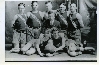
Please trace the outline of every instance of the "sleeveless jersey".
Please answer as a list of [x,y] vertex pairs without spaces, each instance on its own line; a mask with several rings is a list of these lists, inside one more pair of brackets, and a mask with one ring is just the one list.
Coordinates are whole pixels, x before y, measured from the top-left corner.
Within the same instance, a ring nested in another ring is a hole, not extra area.
[[40,47],[41,52],[45,53],[46,48],[45,50],[45,48],[48,43],[48,42],[50,38],[47,38],[43,37],[42,40],[43,42],[39,45]]
[[41,24],[42,17],[41,19],[41,17],[39,13],[40,12],[34,13],[31,12],[31,13],[27,21],[27,25],[30,27],[36,28],[40,27],[40,24],[34,19],[31,14],[35,15],[40,21]]
[[57,39],[52,38],[53,41],[53,45],[57,48],[61,46],[62,46],[62,38],[60,37]]
[[[24,21],[18,16],[18,17],[15,22],[14,25],[14,29],[21,30],[25,30],[26,24],[25,25],[26,21]],[[21,16],[26,20],[27,20],[27,17],[24,15],[19,15]]]
[[[76,29],[80,29],[80,24],[76,16],[77,13],[74,14],[70,14],[67,20],[68,20],[68,28],[71,31]],[[76,25],[77,28],[74,27],[72,23],[72,21],[74,21]],[[71,19],[71,17],[73,18]],[[73,20],[71,21],[71,20]],[[70,20],[71,19],[71,20]]]
[[[56,18],[60,23],[61,27],[61,30],[66,30],[67,26],[66,25],[63,21],[59,15],[57,15]],[[61,14],[65,19],[66,21],[67,19],[67,12],[66,12],[62,14]]]
[[51,28],[55,27],[60,28],[61,26],[60,27],[60,22],[56,20],[54,20],[53,24],[50,24],[50,20],[48,18],[48,21],[47,19],[43,25],[45,28]]

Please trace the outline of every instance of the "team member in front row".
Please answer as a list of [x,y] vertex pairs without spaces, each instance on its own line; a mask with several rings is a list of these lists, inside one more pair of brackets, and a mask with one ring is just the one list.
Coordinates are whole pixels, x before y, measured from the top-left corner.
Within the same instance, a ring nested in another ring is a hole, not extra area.
[[56,28],[51,29],[53,30],[47,29],[46,28],[45,35],[44,33],[43,37],[40,38],[40,42],[41,43],[37,44],[36,48],[37,46],[37,50],[40,56],[48,56],[46,57],[54,56],[54,55],[59,53],[56,53],[57,51],[62,50],[65,46],[65,38],[60,36],[59,33],[58,29]]
[[76,43],[75,41],[71,39],[67,39],[63,36],[61,36],[58,29],[56,28],[52,28],[52,30],[48,29],[47,28],[44,35],[40,37],[40,43],[37,44],[36,47],[37,50],[39,55],[42,56],[46,56],[44,57],[48,56],[47,57],[53,56],[60,53],[58,52],[61,50],[63,50],[63,52],[67,52],[70,56],[74,56],[74,57],[81,54],[83,51],[89,51],[89,53],[94,53],[95,51],[96,50],[92,47],[80,47],[77,45],[77,41]]
[[[22,52],[23,51],[27,54],[32,54],[36,52],[34,52],[35,50],[36,49],[31,46],[32,44],[33,43],[34,43],[39,40],[39,37],[41,32],[39,31],[41,31],[41,27],[42,19],[41,12],[37,10],[39,5],[38,6],[38,2],[36,1],[32,1],[31,5],[32,3],[31,7],[32,5],[32,11],[28,12],[27,15],[28,19],[27,20],[27,24],[29,28],[28,32],[26,32],[32,34],[27,36],[28,43],[22,48]],[[34,40],[33,42],[31,41]]]
[[25,4],[21,3],[17,5],[19,6],[18,7],[19,13],[14,16],[14,20],[12,22],[13,31],[14,35],[13,33],[13,39],[12,43],[14,44],[14,48],[13,48],[9,51],[14,52],[19,52],[20,51],[20,47],[21,49],[26,43],[26,33],[25,35],[26,31],[26,22],[27,18],[25,13],[24,12],[25,8]]

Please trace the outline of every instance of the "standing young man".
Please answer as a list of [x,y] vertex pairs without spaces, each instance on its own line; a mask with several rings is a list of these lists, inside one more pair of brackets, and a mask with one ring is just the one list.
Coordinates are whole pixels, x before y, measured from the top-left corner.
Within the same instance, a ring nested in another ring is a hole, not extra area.
[[63,4],[60,4],[59,9],[58,9],[56,14],[56,18],[60,23],[61,27],[61,31],[65,34],[65,38],[67,38],[67,29],[68,25],[67,21],[67,17],[69,13],[69,12],[66,11],[66,8],[65,3],[61,3]]
[[83,20],[82,21],[82,16],[78,13],[76,12],[77,6],[76,8],[76,3],[75,5],[74,3],[70,5],[70,9],[71,13],[69,14],[68,25],[68,30],[69,34],[72,39],[76,40],[80,39],[78,40],[81,41],[81,33],[80,29],[84,27]]
[[[40,34],[40,29],[41,29],[41,22],[42,22],[42,17],[40,13],[42,12],[38,11],[38,7],[39,7],[39,5],[37,1],[32,1],[32,3],[31,3],[32,5],[31,6],[32,6],[32,11],[31,11],[27,13],[27,17],[29,18],[27,19],[27,25],[28,25],[28,27],[31,29],[32,34],[35,36],[33,37],[34,39],[38,39]],[[30,37],[30,36],[29,37]],[[32,38],[32,37],[31,38]]]
[[66,30],[67,28],[67,24],[68,26],[67,21],[67,14],[66,7],[64,3],[63,3],[59,6],[59,10],[57,10],[57,15],[56,19],[60,22],[61,26],[61,30]]
[[[86,47],[85,45],[85,48],[81,42],[81,30],[80,29],[84,27],[83,20],[82,21],[82,16],[78,13],[76,11],[77,7],[76,9],[76,3],[75,5],[74,3],[70,5],[70,9],[71,13],[69,14],[68,25],[69,38],[73,40],[69,40],[68,43],[69,43],[68,46],[67,50],[68,49],[67,51],[70,56],[76,56],[82,54],[83,51],[86,51],[92,54],[94,54],[95,50],[93,47]],[[86,44],[85,40],[84,43]]]
[[[84,27],[83,20],[82,21],[82,16],[78,13],[76,12],[77,6],[76,8],[76,3],[75,5],[74,3],[70,5],[70,9],[71,13],[70,12],[69,17],[67,21],[68,21],[68,38],[71,39],[73,39],[68,43],[70,43],[68,47],[68,52],[71,56],[75,56],[81,54],[81,51],[83,51],[83,46],[81,42],[81,33],[80,29]],[[78,50],[79,48],[79,52]],[[73,40],[74,40],[74,41],[73,42]],[[76,51],[77,51],[77,52],[76,53]]]
[[27,40],[28,38],[28,43],[20,50],[22,51],[26,54],[30,55],[35,53],[35,46],[37,43],[38,41],[39,43],[39,38],[41,31],[41,26],[42,18],[40,10],[39,12],[38,9],[39,5],[37,1],[32,1],[31,5],[32,3],[31,7],[32,5],[32,11],[28,12],[27,15],[28,19],[27,20],[27,24],[29,28],[28,32],[26,32],[31,34],[32,35],[28,35]]
[[20,51],[20,47],[21,49],[26,43],[26,33],[25,35],[26,31],[26,22],[27,18],[25,12],[24,14],[25,8],[25,4],[21,3],[17,5],[19,6],[18,7],[19,13],[14,16],[14,20],[12,22],[13,31],[14,35],[13,33],[13,39],[12,43],[14,44],[14,48],[13,48],[9,51],[14,52],[19,52]]
[[52,2],[50,1],[49,1],[45,2],[45,3],[47,11],[44,12],[44,19],[48,19],[48,12],[50,12],[50,11],[54,13],[55,15],[56,11],[57,10],[52,10],[53,6],[52,7]]
[[42,33],[40,36],[40,44],[39,42],[36,46],[37,51],[40,56],[46,56],[47,53],[50,53],[50,51],[45,49],[46,45],[50,44],[50,48],[52,43],[50,43],[51,37],[51,30],[50,29],[46,29],[43,35]]

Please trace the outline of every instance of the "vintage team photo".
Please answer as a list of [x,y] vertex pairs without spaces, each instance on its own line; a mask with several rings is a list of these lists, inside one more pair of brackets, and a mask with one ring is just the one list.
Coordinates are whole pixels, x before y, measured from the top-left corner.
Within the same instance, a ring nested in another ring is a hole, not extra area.
[[5,1],[5,61],[53,61],[65,61],[63,62],[74,61],[97,61],[97,0],[55,0],[51,1],[49,0],[47,1]]

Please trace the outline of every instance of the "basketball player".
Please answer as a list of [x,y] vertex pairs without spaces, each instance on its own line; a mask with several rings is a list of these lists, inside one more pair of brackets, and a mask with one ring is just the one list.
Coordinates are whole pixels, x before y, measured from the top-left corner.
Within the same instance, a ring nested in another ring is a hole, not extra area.
[[58,28],[53,28],[52,30],[48,29],[46,29],[45,33],[43,37],[43,38],[40,39],[41,41],[39,45],[38,46],[38,52],[40,55],[41,56],[50,57],[55,55],[58,54],[59,49],[60,50],[64,50],[63,49],[65,46],[65,38],[64,38],[60,35],[59,34]]
[[29,33],[33,35],[28,35],[27,38],[28,36],[27,40],[28,38],[28,43],[21,49],[24,53],[23,54],[31,55],[35,53],[36,50],[35,49],[36,42],[40,41],[39,40],[39,38],[41,31],[41,24],[42,20],[41,11],[38,11],[38,9],[39,5],[37,1],[32,1],[31,5],[32,3],[31,7],[32,5],[32,11],[28,12],[27,15],[28,19],[27,20],[27,24],[29,28],[28,34]]
[[26,31],[26,23],[27,17],[25,13],[24,14],[25,8],[25,4],[24,3],[20,3],[19,5],[18,3],[18,7],[19,13],[14,16],[14,20],[12,22],[13,31],[14,35],[13,33],[13,39],[12,43],[14,44],[14,48],[13,48],[9,51],[14,52],[19,52],[20,51],[20,47],[21,49],[26,43],[26,33],[25,35]]
[[71,13],[69,14],[68,23],[68,32],[69,36],[68,37],[69,39],[73,39],[68,41],[69,45],[68,46],[67,51],[70,56],[75,56],[83,54],[82,53],[82,51],[88,50],[92,50],[94,53],[95,49],[92,47],[83,47],[83,44],[81,42],[81,30],[80,29],[84,27],[83,20],[82,21],[82,16],[78,13],[76,12],[77,6],[76,8],[76,3],[75,5],[74,3],[70,5],[70,9]]
[[56,11],[57,10],[52,10],[53,6],[52,7],[52,2],[50,1],[49,1],[45,2],[45,3],[47,11],[44,12],[44,19],[48,19],[48,12],[50,12],[50,11],[54,13],[55,15]]

